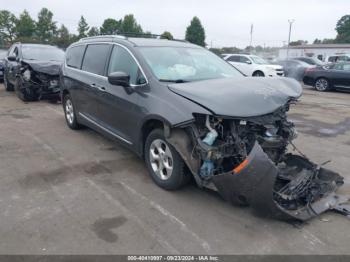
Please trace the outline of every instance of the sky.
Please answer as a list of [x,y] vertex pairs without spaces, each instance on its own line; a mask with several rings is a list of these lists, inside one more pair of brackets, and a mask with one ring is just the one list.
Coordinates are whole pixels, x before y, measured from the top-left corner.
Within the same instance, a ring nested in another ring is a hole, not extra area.
[[78,22],[81,15],[85,17],[90,26],[100,26],[105,18],[121,19],[125,14],[133,14],[144,31],[150,31],[156,34],[160,34],[166,30],[171,32],[175,38],[184,39],[186,28],[189,24],[193,16],[198,16],[204,26],[206,34],[206,43],[212,47],[233,46],[243,48],[249,45],[251,24],[254,24],[252,45],[282,46],[284,41],[288,41],[289,19],[295,19],[292,28],[291,41],[302,39],[312,43],[315,38],[332,38],[336,37],[335,24],[344,15],[350,13],[350,0],[235,0],[122,0],[10,0],[0,0],[0,9],[6,9],[18,16],[25,8],[34,19],[42,7],[46,7],[51,10],[58,25],[62,23],[68,27],[71,32],[76,32]]

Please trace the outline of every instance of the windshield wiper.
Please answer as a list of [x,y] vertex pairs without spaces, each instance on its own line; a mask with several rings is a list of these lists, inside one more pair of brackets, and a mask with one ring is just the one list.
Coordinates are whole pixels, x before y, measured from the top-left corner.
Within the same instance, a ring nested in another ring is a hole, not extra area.
[[191,81],[180,79],[173,80],[169,79],[159,79],[160,82],[165,82],[180,83],[184,83],[189,82]]

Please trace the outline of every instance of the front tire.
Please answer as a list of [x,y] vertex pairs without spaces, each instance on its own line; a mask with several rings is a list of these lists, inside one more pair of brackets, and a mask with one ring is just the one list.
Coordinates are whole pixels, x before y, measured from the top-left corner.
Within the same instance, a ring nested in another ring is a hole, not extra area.
[[25,102],[32,101],[36,101],[39,99],[39,95],[33,90],[29,88],[23,88],[23,84],[21,78],[17,77],[16,79],[15,86],[15,90],[18,98]]
[[14,91],[14,86],[10,83],[9,83],[7,78],[4,74],[4,82],[5,90],[9,92],[10,91]]
[[315,82],[314,86],[316,90],[322,92],[329,91],[330,89],[330,83],[328,79],[324,78],[318,78]]
[[175,149],[175,148],[168,143],[166,141],[163,130],[159,129],[154,129],[148,136],[145,143],[144,151],[145,157],[146,165],[151,176],[155,183],[162,188],[169,190],[175,190],[180,188],[189,182],[190,176],[186,171],[186,167],[184,162],[181,157]]
[[63,106],[66,122],[69,128],[74,129],[72,130],[77,130],[81,128],[81,126],[77,121],[76,115],[76,111],[72,100],[70,95],[69,94],[65,94],[63,98]]

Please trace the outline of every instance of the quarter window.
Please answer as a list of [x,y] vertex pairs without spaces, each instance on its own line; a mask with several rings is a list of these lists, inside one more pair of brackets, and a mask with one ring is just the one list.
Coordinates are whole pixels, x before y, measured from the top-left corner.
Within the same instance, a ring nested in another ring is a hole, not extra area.
[[108,55],[109,54],[110,46],[105,44],[97,44],[95,45],[88,45],[87,49],[85,53],[82,66],[82,70],[92,73],[100,75],[104,75],[105,70],[105,66]]
[[85,49],[86,46],[84,45],[80,45],[82,46],[76,46],[69,49],[66,56],[66,64],[70,67],[76,68],[79,69],[81,68],[81,64]]
[[120,46],[115,45],[113,48],[112,54],[110,60],[108,71],[108,73],[117,72],[122,72],[127,73],[130,77],[130,84],[137,85],[143,84],[146,83],[146,80],[142,74],[135,60],[134,59],[126,49]]

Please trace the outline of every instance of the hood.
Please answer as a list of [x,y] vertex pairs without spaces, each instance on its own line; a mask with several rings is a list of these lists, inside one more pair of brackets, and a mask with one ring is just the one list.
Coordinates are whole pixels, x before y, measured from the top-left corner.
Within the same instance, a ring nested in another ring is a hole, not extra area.
[[171,84],[168,86],[171,91],[196,103],[208,109],[217,115],[236,117],[248,117],[264,115],[273,112],[285,104],[291,99],[296,99],[300,97],[302,93],[302,87],[296,80],[287,78],[273,78],[244,77],[240,78],[227,78],[176,84]]
[[21,61],[27,64],[36,72],[42,73],[50,75],[58,75],[59,73],[60,68],[62,64],[62,62],[56,61],[47,61],[29,60],[23,60]]

